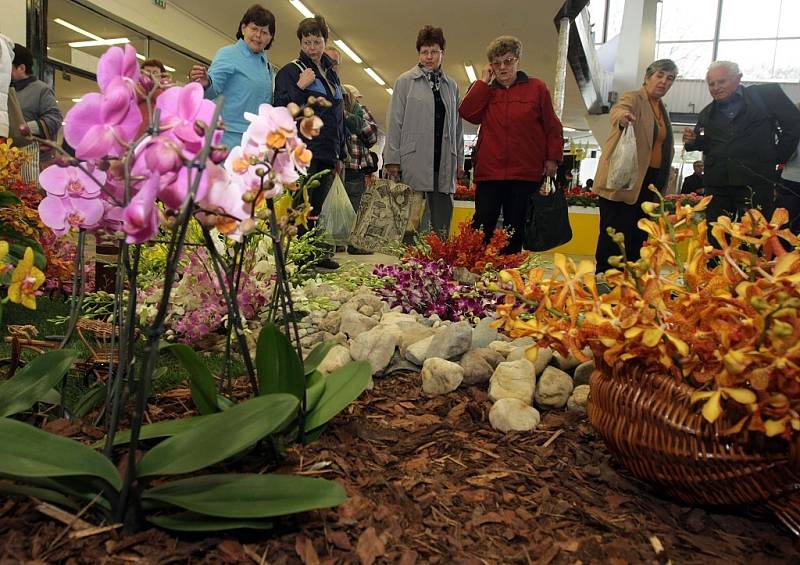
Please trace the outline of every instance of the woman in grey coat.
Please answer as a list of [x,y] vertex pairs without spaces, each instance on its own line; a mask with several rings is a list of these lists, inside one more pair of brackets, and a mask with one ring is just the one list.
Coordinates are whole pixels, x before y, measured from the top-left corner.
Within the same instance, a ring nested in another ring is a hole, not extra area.
[[419,31],[416,45],[419,56],[418,64],[400,76],[395,83],[387,120],[388,128],[384,153],[385,168],[390,176],[400,178],[414,189],[425,193],[427,206],[421,225],[423,232],[431,227],[444,238],[448,236],[452,214],[456,177],[463,172],[464,150],[461,120],[458,113],[459,93],[456,82],[442,72],[441,68],[446,42],[441,28],[426,26]]

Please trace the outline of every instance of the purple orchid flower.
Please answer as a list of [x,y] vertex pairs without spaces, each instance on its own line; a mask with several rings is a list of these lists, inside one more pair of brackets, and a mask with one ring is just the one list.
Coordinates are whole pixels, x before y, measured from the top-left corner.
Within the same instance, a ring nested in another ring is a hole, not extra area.
[[115,79],[120,78],[127,79],[126,83],[130,89],[140,81],[140,71],[136,56],[136,51],[134,47],[130,45],[125,45],[124,49],[115,46],[111,47],[100,57],[97,68],[97,81],[101,91],[105,93],[107,89],[111,86]]
[[135,94],[125,86],[122,78],[117,77],[111,81],[103,93],[88,93],[68,112],[64,127],[65,140],[74,147],[77,158],[88,160],[99,159],[108,156],[119,157],[123,155],[129,143],[136,137],[143,119],[137,104]]
[[39,215],[43,223],[49,227],[59,236],[65,235],[71,228],[95,229],[102,219],[104,211],[104,203],[99,199],[90,199],[78,197],[61,197],[49,195],[40,202],[38,209]]
[[[160,123],[162,130],[181,141],[190,155],[184,156],[191,159],[202,148],[205,136],[195,128],[195,122],[201,121],[211,127],[211,122],[215,108],[214,103],[204,99],[203,87],[198,83],[193,82],[182,87],[171,87],[159,96],[156,105],[161,111]],[[212,139],[213,144],[218,144],[222,136],[222,131],[217,129]]]
[[66,196],[73,197],[94,198],[100,195],[102,185],[106,183],[106,172],[95,169],[89,175],[80,168],[75,166],[63,167],[53,165],[43,170],[39,179],[42,186],[49,195],[61,197]]
[[125,208],[122,217],[123,222],[122,229],[127,235],[126,240],[128,244],[136,244],[148,241],[157,235],[160,223],[160,216],[156,201],[156,194],[159,183],[159,174],[153,174]]

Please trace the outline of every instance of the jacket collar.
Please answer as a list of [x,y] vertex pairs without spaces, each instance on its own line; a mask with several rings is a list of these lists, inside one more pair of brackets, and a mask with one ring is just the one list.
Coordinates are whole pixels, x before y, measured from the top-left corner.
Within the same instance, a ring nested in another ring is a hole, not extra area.
[[[416,79],[425,77],[424,71],[420,68],[418,64],[415,64],[413,68],[410,71],[412,78]],[[440,66],[441,75],[443,83],[449,79],[443,69]]]
[[23,79],[12,81],[12,86],[18,91],[20,91],[31,84],[37,80],[36,76],[32,75],[29,75]]
[[[511,86],[514,86],[518,84],[528,82],[529,78],[527,74],[522,71],[518,71],[515,81]],[[496,78],[493,78],[489,86],[496,88],[504,88],[497,80]]]

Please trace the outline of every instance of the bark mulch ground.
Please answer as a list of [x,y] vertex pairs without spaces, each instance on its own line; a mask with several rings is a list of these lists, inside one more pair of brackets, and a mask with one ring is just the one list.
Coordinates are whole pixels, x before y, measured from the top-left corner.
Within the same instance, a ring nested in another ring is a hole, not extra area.
[[[474,387],[431,399],[422,397],[418,374],[398,374],[383,380],[335,420],[323,436],[311,446],[292,449],[277,471],[334,478],[344,484],[351,498],[339,508],[287,518],[273,532],[240,532],[176,537],[153,528],[124,538],[116,530],[72,540],[63,524],[41,514],[32,500],[10,497],[0,500],[0,564],[13,563],[378,563],[612,563],[799,563],[800,548],[784,528],[768,520],[677,505],[665,500],[610,459],[608,452],[582,413],[548,412],[534,433],[506,434],[494,431],[488,424],[489,402],[485,392]],[[164,406],[180,406],[180,393],[173,391],[153,414],[169,412]],[[82,435],[78,425],[73,434]]]

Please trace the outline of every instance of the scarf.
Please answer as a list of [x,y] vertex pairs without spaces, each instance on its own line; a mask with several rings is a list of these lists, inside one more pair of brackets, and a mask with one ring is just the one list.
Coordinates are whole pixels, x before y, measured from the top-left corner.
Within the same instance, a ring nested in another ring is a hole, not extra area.
[[424,66],[422,64],[418,64],[419,68],[421,69],[433,91],[439,91],[442,78],[443,74],[442,75],[441,67],[433,70],[429,70]]

